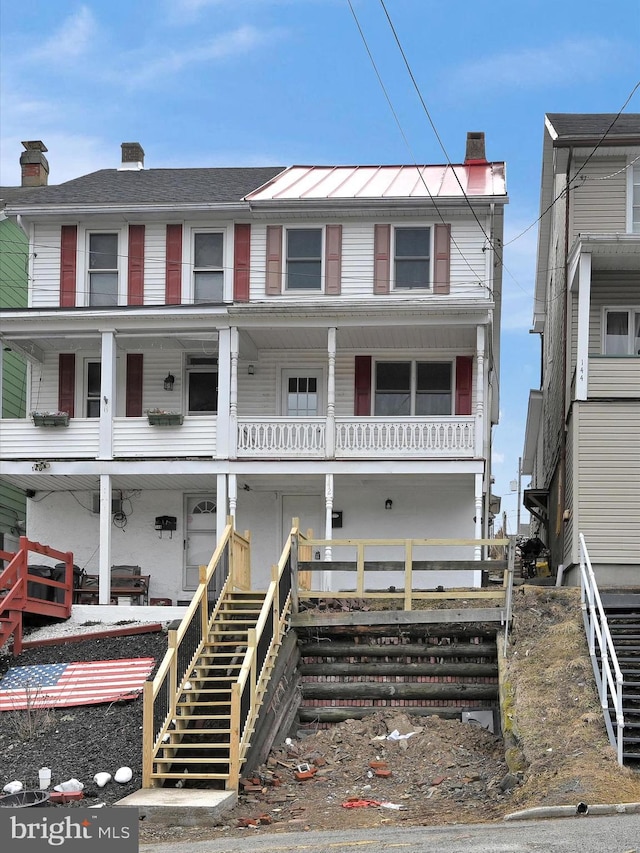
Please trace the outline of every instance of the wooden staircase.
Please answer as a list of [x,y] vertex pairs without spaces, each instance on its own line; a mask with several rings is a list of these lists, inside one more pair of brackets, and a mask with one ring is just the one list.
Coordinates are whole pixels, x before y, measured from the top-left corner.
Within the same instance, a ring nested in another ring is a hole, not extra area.
[[[153,762],[151,777],[155,784],[180,787],[193,782],[195,787],[203,787],[224,789],[228,787],[234,748],[238,743],[238,730],[232,724],[233,693],[264,602],[264,594],[257,592],[229,591],[223,595],[216,617],[202,646],[185,676],[178,693],[175,719],[158,747]],[[242,766],[249,743],[246,743],[242,753],[235,758]]]
[[[0,649],[12,640],[12,653],[17,656],[22,652],[23,621],[26,613],[51,618],[68,619],[71,613],[73,590],[73,555],[69,552],[61,552],[48,546],[33,542],[26,537],[20,537],[18,553],[0,551],[0,560],[8,564],[0,573]],[[29,571],[29,553],[34,553],[57,560],[64,564],[64,570],[58,573],[65,579],[61,581],[35,574]]]
[[[601,592],[601,597],[618,662],[623,675],[623,685],[622,696],[624,721],[622,757],[625,765],[640,770],[640,590],[610,590]],[[606,712],[615,719],[614,711],[610,706]]]

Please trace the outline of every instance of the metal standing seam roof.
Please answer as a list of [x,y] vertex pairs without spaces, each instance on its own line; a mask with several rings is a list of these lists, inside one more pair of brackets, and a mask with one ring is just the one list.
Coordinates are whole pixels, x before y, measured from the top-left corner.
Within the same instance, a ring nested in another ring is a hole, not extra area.
[[291,166],[264,186],[248,194],[245,199],[250,202],[298,200],[355,200],[378,199],[462,198],[466,196],[506,196],[506,175],[504,162],[451,165],[325,166]]

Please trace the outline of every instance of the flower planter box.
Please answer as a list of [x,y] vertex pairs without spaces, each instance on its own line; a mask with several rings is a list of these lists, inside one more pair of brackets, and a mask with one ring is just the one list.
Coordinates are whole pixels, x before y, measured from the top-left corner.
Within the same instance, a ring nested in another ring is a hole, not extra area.
[[148,424],[155,426],[170,426],[181,425],[183,422],[183,415],[178,413],[148,413]]
[[49,415],[45,414],[35,414],[31,416],[35,426],[54,427],[62,426],[66,428],[69,424],[69,414],[63,414]]

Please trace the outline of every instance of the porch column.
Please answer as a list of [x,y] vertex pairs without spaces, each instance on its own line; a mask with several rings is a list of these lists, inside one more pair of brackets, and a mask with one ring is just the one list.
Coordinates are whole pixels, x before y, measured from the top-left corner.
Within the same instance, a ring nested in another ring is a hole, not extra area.
[[[324,538],[328,540],[332,540],[332,517],[334,498],[334,489],[333,474],[325,474],[325,505],[326,509],[325,520],[325,533]],[[322,589],[328,592],[331,588],[331,573],[323,572]],[[325,546],[324,561],[332,561],[332,547]]]
[[[0,338],[0,420],[3,416],[3,373],[4,351],[4,343]],[[28,413],[28,405],[27,407],[27,415]]]
[[111,542],[112,512],[112,497],[111,476],[107,474],[100,474],[100,483],[99,548],[99,604],[110,604],[110,599]]
[[237,373],[238,351],[238,337],[237,328],[228,328],[219,330],[218,375],[218,393],[216,457],[223,459],[236,457],[237,407]]
[[237,509],[237,476],[234,474],[229,474],[228,479],[229,503],[229,515],[232,517],[235,529],[236,524],[235,524]]
[[101,390],[99,436],[99,459],[113,459],[113,420],[116,415],[116,352],[115,329],[101,330]]
[[476,457],[485,457],[485,439],[484,434],[485,412],[485,372],[484,368],[485,360],[485,326],[478,326],[476,332],[476,408],[475,453]]
[[591,275],[591,254],[582,252],[579,259],[578,272],[578,309],[577,332],[577,350],[576,373],[575,396],[576,400],[588,400],[588,376],[589,322]]
[[[483,474],[476,474],[474,478],[475,494],[475,528],[474,535],[475,539],[479,540],[483,538],[483,521],[482,517],[483,507]],[[478,545],[474,551],[474,560],[482,560],[482,546]]]
[[227,478],[225,474],[218,474],[216,477],[216,540],[219,541],[227,522]]
[[328,328],[328,372],[327,395],[327,413],[325,453],[327,458],[331,459],[335,458],[335,433],[336,429],[335,414],[335,372],[336,350],[336,327]]

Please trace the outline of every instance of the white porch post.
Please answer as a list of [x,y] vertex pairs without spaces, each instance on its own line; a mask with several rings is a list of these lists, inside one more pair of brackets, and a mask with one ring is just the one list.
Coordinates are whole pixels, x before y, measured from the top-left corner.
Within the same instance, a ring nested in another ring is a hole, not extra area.
[[[474,477],[475,493],[475,530],[474,534],[475,538],[479,540],[483,538],[482,534],[483,528],[482,520],[483,502],[482,496],[483,492],[483,474],[476,474]],[[482,547],[479,545],[474,548],[474,560],[482,560]]]
[[577,400],[586,400],[588,396],[588,354],[589,332],[590,293],[591,281],[591,254],[583,252],[580,255],[578,270],[578,314],[576,379],[575,396]]
[[227,517],[227,478],[225,474],[218,474],[216,477],[216,540],[219,541],[221,535],[226,525]]
[[[334,487],[333,474],[325,474],[325,505],[326,509],[325,524],[325,539],[332,540],[332,518],[334,494]],[[332,580],[331,573],[327,572],[323,572],[323,581],[322,586],[323,590],[328,591],[331,589]],[[325,546],[324,561],[332,561],[332,547]]]
[[101,390],[99,436],[99,459],[113,459],[113,419],[116,414],[116,353],[115,330],[102,330],[101,335]]
[[475,451],[476,457],[485,457],[485,432],[484,428],[485,416],[485,400],[486,396],[485,381],[485,372],[484,368],[485,360],[485,326],[478,326],[476,332],[476,410]]
[[238,337],[237,328],[219,330],[218,377],[218,400],[216,454],[217,458],[236,458],[237,430],[237,374],[238,352]]
[[333,459],[335,455],[336,424],[335,417],[335,373],[336,351],[336,327],[328,328],[328,372],[327,397],[326,447],[325,448],[326,458]]
[[237,475],[233,474],[229,474],[228,479],[229,503],[229,514],[233,519],[235,529],[235,522],[237,510]]
[[99,604],[110,604],[110,579],[111,557],[111,541],[112,499],[111,476],[107,474],[100,474],[100,505],[99,528]]
[[4,358],[4,344],[0,339],[0,418],[4,417],[3,416],[3,366]]

